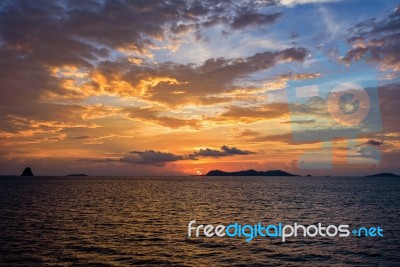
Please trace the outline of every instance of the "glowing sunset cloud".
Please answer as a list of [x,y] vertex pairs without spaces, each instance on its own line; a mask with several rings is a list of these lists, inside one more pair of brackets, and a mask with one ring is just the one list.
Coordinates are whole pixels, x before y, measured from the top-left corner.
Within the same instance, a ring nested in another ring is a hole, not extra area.
[[[368,56],[364,63],[377,72],[383,131],[360,135],[350,156],[359,159],[370,157],[369,147],[377,148],[383,154],[380,163],[348,166],[346,162],[346,140],[340,138],[333,140],[333,170],[316,171],[317,174],[360,174],[374,171],[396,172],[400,148],[399,109],[400,34],[399,27],[400,14],[397,1],[293,1],[240,1],[234,4],[224,1],[106,1],[55,1],[50,4],[39,1],[10,1],[0,4],[0,168],[2,174],[18,173],[24,165],[34,167],[35,173],[46,174],[86,173],[94,175],[202,175],[213,169],[232,171],[244,169],[280,169],[301,174],[309,173],[298,168],[299,157],[303,153],[321,148],[321,141],[295,143],[292,137],[293,125],[307,125],[316,129],[322,126],[334,131],[336,124],[329,124],[322,99],[314,99],[313,106],[289,103],[286,90],[292,82],[306,81],[311,84],[318,79],[327,79],[341,67],[355,65]],[[302,120],[293,120],[293,110],[300,116]],[[341,54],[341,43],[345,43],[345,52]]]

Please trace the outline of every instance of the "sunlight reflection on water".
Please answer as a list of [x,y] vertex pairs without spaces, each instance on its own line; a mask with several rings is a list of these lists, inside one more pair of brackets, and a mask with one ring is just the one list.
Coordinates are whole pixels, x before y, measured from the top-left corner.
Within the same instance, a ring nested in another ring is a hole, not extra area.
[[[141,265],[207,266],[224,265],[230,266],[251,265],[297,266],[309,264],[322,265],[334,264],[345,265],[396,265],[400,264],[400,238],[399,229],[400,179],[388,178],[247,177],[166,177],[162,178],[104,177],[38,177],[28,178],[12,177],[8,178],[2,177],[0,181],[0,265],[28,266],[57,265],[93,265],[118,266]],[[205,224],[254,223],[275,223],[280,222],[310,224],[320,222],[324,224],[342,224],[375,226],[380,225],[385,231],[385,238],[291,238],[285,244],[276,239],[258,238],[247,244],[243,238],[187,238],[187,223],[192,220]]]

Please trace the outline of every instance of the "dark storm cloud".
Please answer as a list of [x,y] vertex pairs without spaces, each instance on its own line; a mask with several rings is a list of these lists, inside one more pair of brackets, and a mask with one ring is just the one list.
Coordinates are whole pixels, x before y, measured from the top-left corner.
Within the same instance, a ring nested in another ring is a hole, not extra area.
[[122,157],[118,159],[107,158],[101,159],[82,159],[78,161],[97,162],[99,163],[104,162],[120,162],[133,164],[146,165],[150,165],[158,167],[164,167],[167,163],[174,162],[184,160],[198,160],[199,157],[212,157],[216,158],[229,156],[240,155],[247,155],[256,154],[253,152],[239,149],[235,147],[230,147],[223,145],[220,150],[207,148],[198,150],[198,151],[189,154],[183,155],[178,155],[171,153],[152,150],[138,151],[132,151],[126,154]]
[[245,155],[256,154],[253,152],[245,150],[241,150],[235,147],[229,147],[224,145],[219,149],[221,150],[211,149],[210,148],[200,149],[199,151],[192,153],[188,155],[189,158],[206,157],[215,157],[215,158],[227,156],[238,155]]
[[182,160],[185,158],[183,156],[175,155],[171,153],[167,153],[151,150],[148,150],[144,151],[136,151],[128,152],[130,153],[119,160],[126,163],[149,165],[160,166],[160,167],[165,166],[166,163],[173,162],[180,160]]
[[101,163],[116,162],[127,163],[135,165],[149,165],[157,167],[163,167],[168,163],[186,159],[184,157],[170,153],[163,152],[151,150],[146,150],[144,151],[133,151],[128,153],[122,157],[117,159],[115,158],[109,158],[81,159],[77,160],[84,162]]

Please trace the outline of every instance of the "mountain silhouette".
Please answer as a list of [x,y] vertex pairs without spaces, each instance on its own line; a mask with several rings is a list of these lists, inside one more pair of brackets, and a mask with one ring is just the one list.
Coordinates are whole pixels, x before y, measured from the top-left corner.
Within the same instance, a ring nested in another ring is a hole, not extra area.
[[34,176],[34,175],[30,167],[26,167],[23,171],[21,175],[22,176]]
[[206,176],[300,176],[298,175],[293,174],[280,170],[260,171],[258,171],[251,169],[250,170],[246,170],[234,172],[227,172],[219,170],[212,170],[207,173]]
[[400,176],[392,173],[379,173],[377,174],[364,176],[367,177],[400,177]]

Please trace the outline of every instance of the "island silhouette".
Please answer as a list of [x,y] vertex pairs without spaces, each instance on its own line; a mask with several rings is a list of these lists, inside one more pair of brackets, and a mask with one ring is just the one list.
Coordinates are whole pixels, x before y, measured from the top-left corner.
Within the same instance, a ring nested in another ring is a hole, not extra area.
[[379,174],[368,175],[364,177],[400,177],[400,176],[392,173],[377,173]]
[[[246,170],[231,172],[227,172],[220,170],[212,170],[208,172],[205,176],[289,176],[298,177],[302,175],[299,175],[293,174],[280,170],[279,170],[257,171],[253,169],[249,169],[251,170]],[[393,173],[377,173],[379,174],[369,175],[364,176],[366,177],[400,177],[400,176]],[[309,174],[304,177],[313,177],[313,176]],[[328,175],[324,177],[330,177],[332,176]]]
[[[23,171],[21,175],[19,176],[36,176],[33,173],[32,169],[30,167],[26,167]],[[67,174],[66,176],[88,176],[87,174],[79,173],[75,173],[71,174]]]
[[19,176],[34,176],[34,175],[30,167],[26,167],[23,171],[21,175]]
[[[237,171],[232,172],[228,172],[216,169],[217,170],[212,170],[202,176],[281,176],[300,177],[301,175],[294,174],[290,173],[280,170],[257,171],[253,169]],[[368,175],[363,176],[365,177],[400,177],[399,175],[392,173],[379,173],[378,174]],[[30,167],[26,167],[20,176],[35,176],[31,168]],[[82,173],[75,173],[66,175],[67,176],[90,176]],[[313,177],[309,173],[306,177]],[[331,177],[329,174],[323,177]],[[5,175],[8,176],[13,176],[11,175]],[[196,176],[198,175],[193,175]]]

